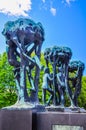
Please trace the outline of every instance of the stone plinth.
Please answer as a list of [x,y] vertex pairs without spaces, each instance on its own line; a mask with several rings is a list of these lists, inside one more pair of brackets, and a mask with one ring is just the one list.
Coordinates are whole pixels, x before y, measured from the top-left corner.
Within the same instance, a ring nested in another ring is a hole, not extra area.
[[0,110],[0,130],[32,130],[32,111],[28,110]]
[[61,130],[59,129],[64,130],[71,130],[69,129],[74,130],[86,130],[86,113],[78,113],[62,112],[47,112],[49,111],[43,112],[39,112],[36,110],[0,110],[0,130]]
[[[72,129],[71,129],[72,128],[75,128],[76,126],[77,130],[80,126],[80,129],[79,130],[86,130],[86,113],[75,113],[61,112],[47,112],[43,113],[45,112],[41,113],[39,113],[41,112],[37,113],[37,127],[38,129],[36,130],[59,130],[57,129],[56,128],[56,127],[58,128],[59,125],[61,127],[62,125],[62,129],[65,125],[66,127],[68,126],[72,126],[72,127],[69,129],[68,130],[74,130]],[[57,126],[55,126],[56,124]]]

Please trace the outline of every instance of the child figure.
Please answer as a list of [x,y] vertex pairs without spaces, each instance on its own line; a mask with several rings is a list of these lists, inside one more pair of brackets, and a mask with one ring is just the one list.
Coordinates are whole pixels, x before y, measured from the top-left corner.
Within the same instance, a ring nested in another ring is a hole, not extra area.
[[[52,101],[54,94],[54,93],[52,89],[50,87],[50,82],[54,79],[50,77],[50,72],[48,67],[46,67],[44,72],[43,81],[42,87],[43,89],[43,101],[45,105],[47,105],[49,105],[51,99]],[[47,104],[46,103],[46,89],[51,95],[47,103]]]

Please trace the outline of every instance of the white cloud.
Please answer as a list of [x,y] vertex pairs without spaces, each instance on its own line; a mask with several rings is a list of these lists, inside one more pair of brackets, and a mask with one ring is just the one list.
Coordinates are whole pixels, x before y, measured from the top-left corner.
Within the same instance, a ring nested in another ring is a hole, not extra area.
[[0,12],[5,14],[18,16],[22,15],[23,16],[28,16],[27,10],[28,11],[32,10],[31,9],[31,0],[0,0],[0,4],[1,2],[0,7]]
[[54,17],[56,14],[56,8],[51,7],[50,10],[50,11]]
[[42,4],[41,9],[43,9],[47,11],[49,10],[52,14],[54,17],[56,14],[56,8],[53,8],[54,1],[52,0],[42,0],[43,6]]
[[71,4],[69,3],[76,1],[74,0],[65,0],[65,2],[69,5]]
[[44,4],[46,0],[42,0],[42,1]]

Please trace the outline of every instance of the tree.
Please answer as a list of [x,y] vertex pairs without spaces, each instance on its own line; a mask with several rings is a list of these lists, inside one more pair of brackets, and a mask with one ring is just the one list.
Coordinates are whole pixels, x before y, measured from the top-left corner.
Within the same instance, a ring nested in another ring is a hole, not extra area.
[[78,102],[80,107],[84,107],[86,110],[86,76],[83,76],[82,79],[82,84],[81,93],[79,97]]
[[4,54],[0,55],[0,108],[10,105],[14,104],[16,101],[17,95],[16,94],[16,90],[14,78],[13,71],[13,67],[9,65],[8,60],[7,62],[7,57],[6,53],[2,53]]

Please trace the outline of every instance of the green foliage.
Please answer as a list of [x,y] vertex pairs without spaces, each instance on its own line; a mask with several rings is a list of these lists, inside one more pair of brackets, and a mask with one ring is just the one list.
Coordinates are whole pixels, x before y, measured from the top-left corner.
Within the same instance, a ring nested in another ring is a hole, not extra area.
[[[39,100],[42,104],[42,87],[43,77],[44,71],[40,71],[39,86],[39,91],[38,94]],[[42,54],[41,54],[41,59],[40,57],[41,63],[45,68],[45,66],[46,64],[44,59],[44,55]]]
[[86,76],[83,76],[82,81],[82,86],[81,93],[78,99],[78,102],[80,107],[84,107],[86,110]]
[[6,53],[2,53],[4,54],[0,55],[0,108],[10,105],[14,104],[16,100],[17,96],[16,95],[16,91],[14,78],[13,71],[12,72],[13,68],[13,67],[9,65],[8,60],[7,62],[7,57]]

